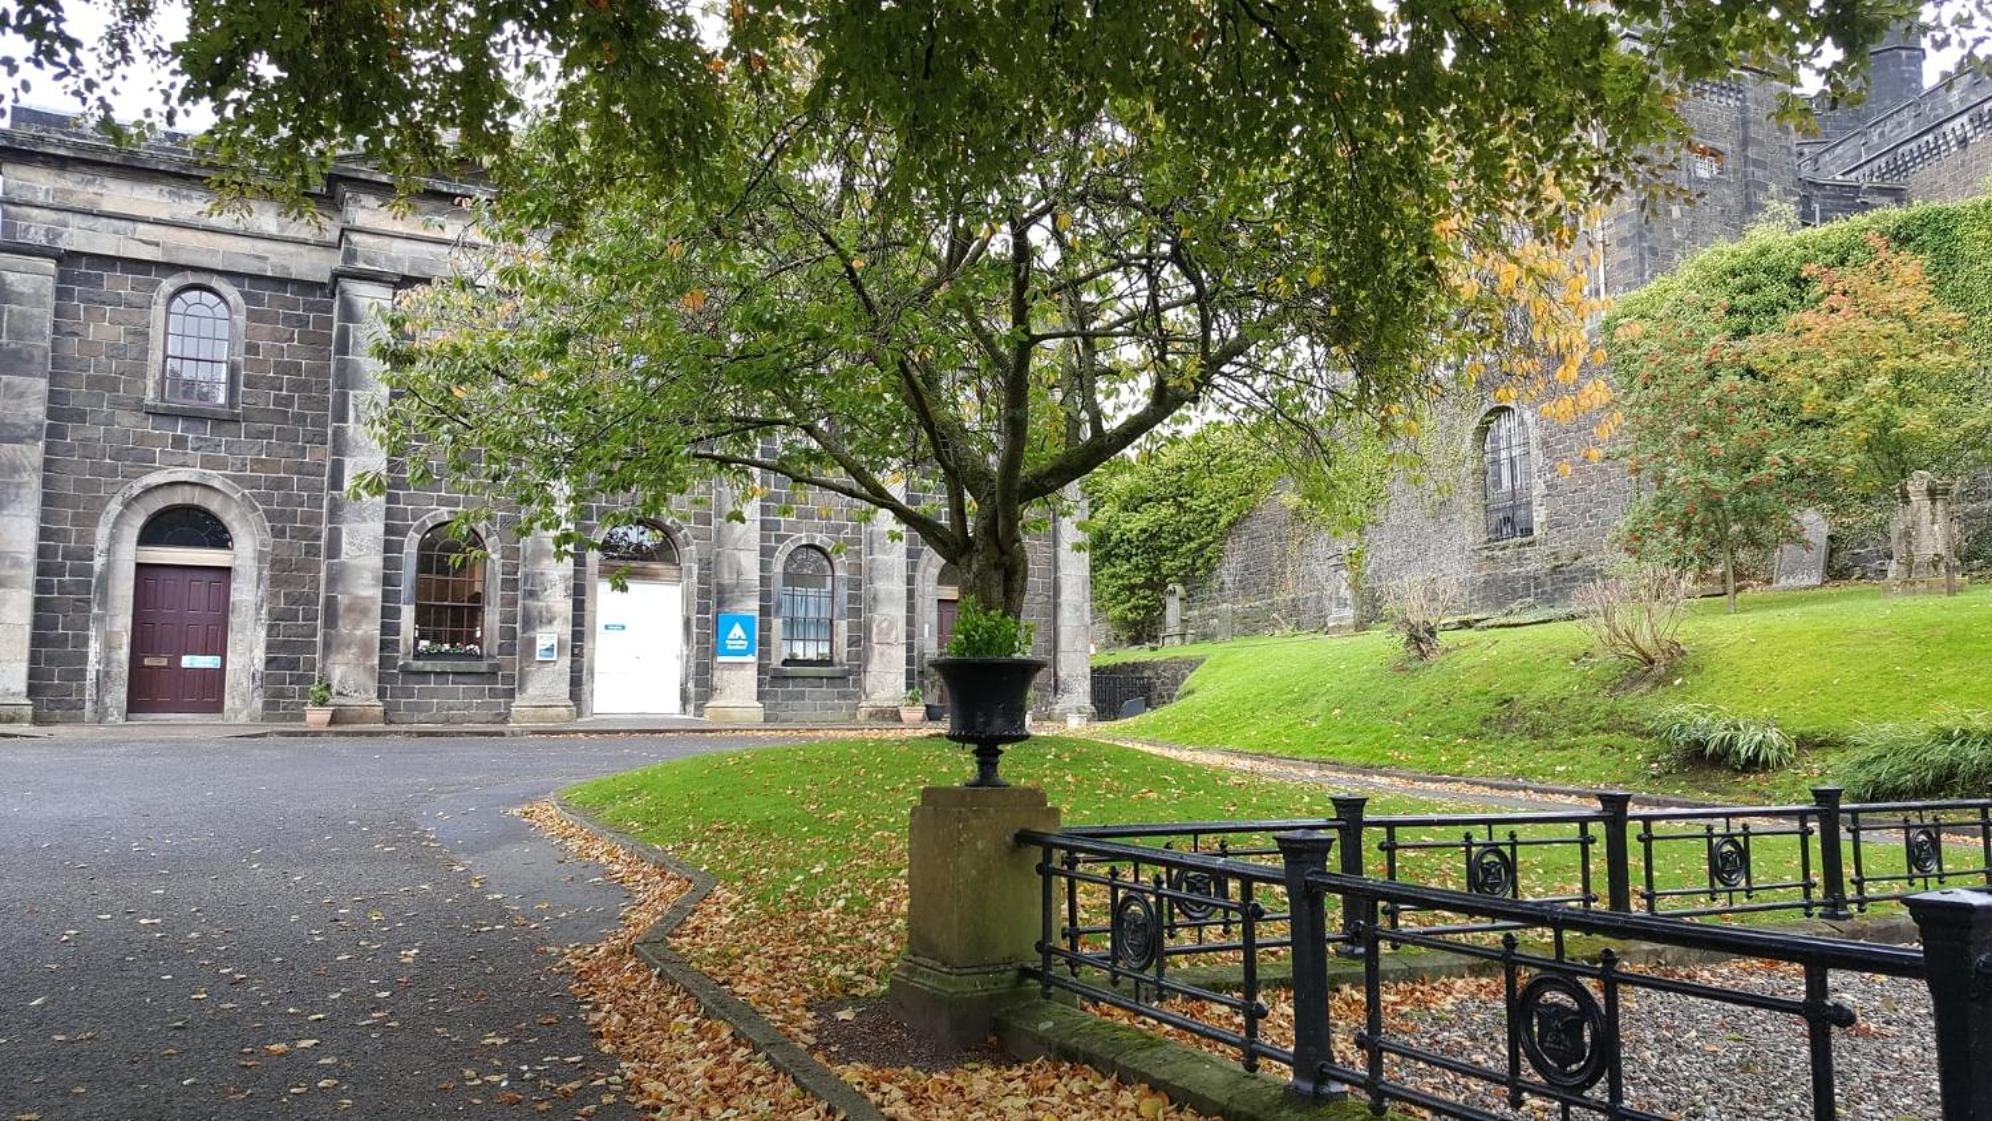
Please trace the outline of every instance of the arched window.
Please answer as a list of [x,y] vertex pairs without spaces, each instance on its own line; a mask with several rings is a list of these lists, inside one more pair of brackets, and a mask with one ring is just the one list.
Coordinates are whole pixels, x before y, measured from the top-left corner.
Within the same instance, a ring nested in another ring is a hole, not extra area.
[[618,567],[630,567],[650,575],[672,579],[678,578],[680,561],[678,553],[668,533],[657,525],[645,521],[613,527],[602,533],[599,552],[603,559]]
[[424,533],[418,545],[414,607],[415,638],[414,651],[417,658],[483,657],[487,648],[484,635],[485,566],[482,540],[475,532],[457,533],[447,522]]
[[1482,425],[1483,494],[1487,540],[1494,542],[1530,537],[1533,533],[1532,470],[1527,434],[1519,415],[1514,409],[1504,407],[1492,411]]
[[137,546],[232,550],[232,535],[218,517],[204,508],[183,505],[166,508],[153,515],[140,529]]
[[181,289],[170,298],[166,315],[166,334],[159,395],[166,401],[188,404],[222,406],[230,405],[229,358],[233,326],[230,307],[215,290],[196,286]]
[[784,563],[779,608],[782,659],[784,664],[807,665],[827,665],[833,661],[833,568],[828,554],[816,546],[801,546],[791,552]]

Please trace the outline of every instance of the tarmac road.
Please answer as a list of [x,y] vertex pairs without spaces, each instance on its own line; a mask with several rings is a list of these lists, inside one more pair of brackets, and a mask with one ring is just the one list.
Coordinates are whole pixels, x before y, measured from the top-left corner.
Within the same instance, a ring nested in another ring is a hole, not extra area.
[[614,1060],[598,1052],[548,948],[591,939],[614,926],[624,895],[503,811],[581,778],[687,755],[776,742],[711,735],[622,737],[216,739],[134,735],[129,728],[113,739],[0,740],[0,1121],[145,1118],[410,1118],[467,1115],[572,1117],[591,1104],[602,1121],[632,1114],[591,1081],[613,1074]]

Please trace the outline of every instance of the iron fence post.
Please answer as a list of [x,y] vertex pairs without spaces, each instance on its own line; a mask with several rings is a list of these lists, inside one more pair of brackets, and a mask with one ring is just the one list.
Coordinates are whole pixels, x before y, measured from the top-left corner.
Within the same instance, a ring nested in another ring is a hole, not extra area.
[[1820,866],[1822,881],[1822,917],[1834,920],[1851,918],[1847,904],[1842,843],[1841,814],[1842,788],[1835,786],[1819,786],[1811,789],[1818,812],[1818,832],[1820,844]]
[[1923,943],[1928,985],[1932,998],[1943,1121],[1992,1121],[1992,890],[1977,888],[1938,889],[1905,900]]
[[1273,835],[1281,856],[1289,906],[1294,1018],[1293,1070],[1289,1093],[1314,1100],[1342,1097],[1345,1088],[1329,1076],[1325,1068],[1331,1058],[1330,990],[1328,978],[1328,942],[1322,892],[1308,883],[1311,873],[1325,872],[1334,837],[1324,832],[1304,831]]
[[[1342,874],[1358,878],[1364,876],[1364,850],[1363,833],[1367,796],[1338,795],[1330,797],[1340,824],[1340,844],[1339,869]],[[1337,951],[1349,957],[1363,954],[1363,946],[1356,936],[1360,920],[1359,907],[1355,899],[1345,896],[1340,899],[1342,939]]]
[[1628,817],[1632,794],[1624,791],[1606,791],[1598,794],[1604,815],[1605,852],[1607,865],[1607,907],[1616,913],[1632,911],[1628,837],[1629,822]]

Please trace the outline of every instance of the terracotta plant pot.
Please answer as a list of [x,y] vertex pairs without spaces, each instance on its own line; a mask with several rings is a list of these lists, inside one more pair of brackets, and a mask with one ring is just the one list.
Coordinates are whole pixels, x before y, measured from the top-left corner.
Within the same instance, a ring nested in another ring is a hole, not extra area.
[[304,719],[306,727],[315,728],[324,728],[330,725],[334,709],[328,706],[305,706],[304,711]]
[[927,719],[927,708],[923,705],[911,705],[898,708],[898,714],[902,723],[910,725],[917,725],[924,724]]
[[943,657],[932,660],[931,665],[946,684],[950,710],[947,737],[956,742],[974,745],[978,771],[968,786],[1007,786],[996,774],[1003,746],[1030,738],[1028,723],[1030,686],[1047,664],[1044,660],[1025,657],[968,658]]

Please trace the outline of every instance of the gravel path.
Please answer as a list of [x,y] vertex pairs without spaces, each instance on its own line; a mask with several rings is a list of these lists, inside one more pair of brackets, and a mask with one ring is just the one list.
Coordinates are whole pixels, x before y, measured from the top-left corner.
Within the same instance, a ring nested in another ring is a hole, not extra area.
[[[1647,991],[1628,993],[1621,1007],[1626,1096],[1628,1105],[1688,1121],[1804,1121],[1812,1116],[1807,1036],[1803,1021],[1791,1015],[1743,1008],[1694,997]],[[1834,974],[1832,998],[1856,1011],[1856,1025],[1832,1032],[1839,1116],[1850,1121],[1928,1121],[1940,1116],[1928,991],[1921,981],[1867,975]],[[1500,1069],[1505,1067],[1505,1024],[1499,980],[1481,980],[1431,988],[1431,1002],[1392,1018],[1405,1040]],[[1803,994],[1803,975],[1797,968],[1755,963],[1734,963],[1666,974],[1720,988],[1797,998]],[[1516,1112],[1507,1108],[1503,1094],[1467,1080],[1405,1063],[1392,1068],[1392,1075],[1506,1116],[1529,1117],[1550,1106],[1533,1102]],[[1602,1082],[1591,1092],[1602,1100]]]
[[1096,731],[1091,738],[1184,762],[1227,769],[1286,781],[1333,786],[1337,791],[1404,796],[1462,803],[1462,809],[1494,809],[1516,811],[1555,811],[1597,807],[1598,800],[1550,791],[1520,791],[1463,779],[1415,778],[1358,770],[1331,764],[1221,749],[1186,748]]

